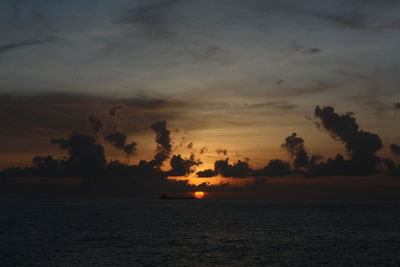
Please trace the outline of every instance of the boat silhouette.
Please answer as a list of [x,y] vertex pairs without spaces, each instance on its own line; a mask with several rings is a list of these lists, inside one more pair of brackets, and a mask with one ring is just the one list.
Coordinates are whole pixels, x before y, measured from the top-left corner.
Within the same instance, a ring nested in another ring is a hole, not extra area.
[[194,197],[170,197],[165,194],[162,194],[160,197],[160,199],[180,199],[184,200],[195,199]]

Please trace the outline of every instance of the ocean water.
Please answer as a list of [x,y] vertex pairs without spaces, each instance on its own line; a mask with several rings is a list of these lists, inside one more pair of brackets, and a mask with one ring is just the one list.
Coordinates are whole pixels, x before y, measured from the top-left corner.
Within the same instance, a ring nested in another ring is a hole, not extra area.
[[400,203],[368,202],[282,202],[262,200],[157,200],[68,200],[0,199],[0,266],[322,266],[400,266]]

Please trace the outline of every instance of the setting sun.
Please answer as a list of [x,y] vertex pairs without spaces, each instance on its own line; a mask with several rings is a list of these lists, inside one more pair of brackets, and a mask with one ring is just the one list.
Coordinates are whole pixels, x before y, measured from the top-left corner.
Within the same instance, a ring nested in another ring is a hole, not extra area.
[[202,199],[205,195],[206,194],[202,191],[196,191],[194,194],[194,196],[198,199]]

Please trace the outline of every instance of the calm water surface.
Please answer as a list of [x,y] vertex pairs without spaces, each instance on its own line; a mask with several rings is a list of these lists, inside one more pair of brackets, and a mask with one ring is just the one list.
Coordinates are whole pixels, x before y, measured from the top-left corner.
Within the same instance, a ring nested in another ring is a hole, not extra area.
[[18,200],[3,199],[0,202],[0,266],[205,266],[400,266],[400,203],[322,202],[291,202],[212,200]]

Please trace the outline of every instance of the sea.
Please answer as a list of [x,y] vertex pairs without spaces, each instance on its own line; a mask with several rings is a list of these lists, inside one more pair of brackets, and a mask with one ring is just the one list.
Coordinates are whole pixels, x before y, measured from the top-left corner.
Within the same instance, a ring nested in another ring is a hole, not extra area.
[[323,202],[248,200],[228,200],[206,199],[199,200],[123,199],[101,200],[88,199],[0,199],[0,266],[268,266],[400,266],[400,202]]

